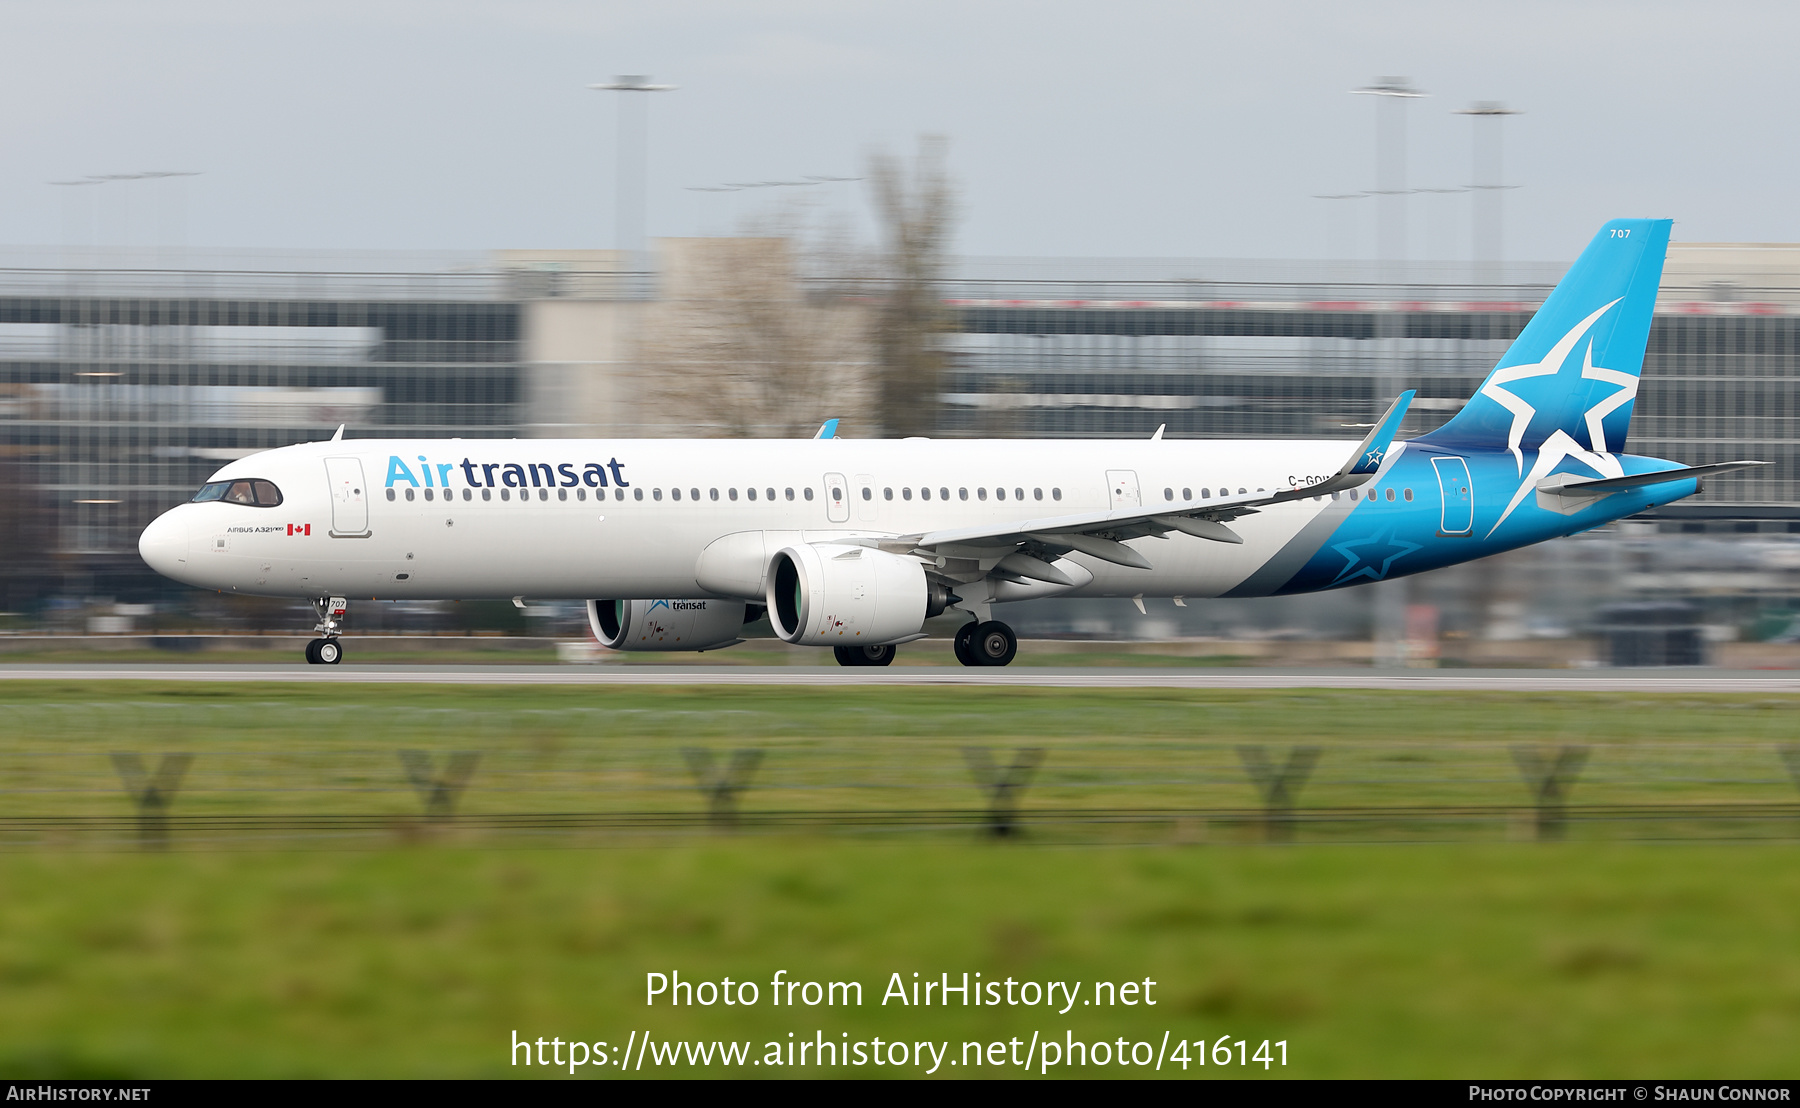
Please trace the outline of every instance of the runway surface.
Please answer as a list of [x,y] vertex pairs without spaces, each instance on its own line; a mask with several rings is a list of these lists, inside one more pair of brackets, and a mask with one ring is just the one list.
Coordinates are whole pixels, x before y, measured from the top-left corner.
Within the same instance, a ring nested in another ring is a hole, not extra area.
[[857,669],[826,667],[583,666],[499,666],[370,665],[316,666],[294,663],[195,666],[99,663],[70,665],[0,665],[0,680],[213,682],[220,683],[745,686],[941,686],[1051,688],[1248,689],[1340,689],[1446,691],[1564,691],[1698,693],[1800,693],[1800,672],[1691,669],[1619,670],[1573,670],[1169,669],[1014,667],[994,670],[923,666]]

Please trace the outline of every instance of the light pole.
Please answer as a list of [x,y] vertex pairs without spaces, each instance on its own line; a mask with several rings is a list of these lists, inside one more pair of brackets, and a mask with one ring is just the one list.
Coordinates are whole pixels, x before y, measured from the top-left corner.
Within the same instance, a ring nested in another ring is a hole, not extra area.
[[1473,117],[1472,170],[1470,189],[1474,192],[1472,218],[1472,244],[1478,279],[1484,283],[1497,284],[1501,278],[1500,270],[1503,259],[1503,192],[1513,186],[1504,185],[1502,120],[1505,116],[1523,114],[1496,101],[1479,101],[1455,113]]
[[[1346,225],[1340,228],[1339,212],[1343,210],[1335,203],[1327,205],[1326,250],[1327,261],[1350,262],[1356,253],[1354,228],[1348,217],[1342,222]],[[1367,191],[1354,193],[1314,194],[1313,198],[1333,202],[1362,200],[1368,197]]]
[[1406,77],[1388,76],[1377,78],[1375,83],[1351,92],[1377,97],[1376,188],[1373,192],[1378,198],[1378,255],[1381,261],[1390,265],[1404,261],[1406,253],[1406,222],[1405,218],[1406,164],[1405,102],[1409,99],[1423,97],[1425,93],[1412,87]]
[[647,104],[645,98],[630,94],[672,91],[679,86],[651,83],[648,75],[620,75],[611,83],[589,85],[592,90],[620,92],[618,106],[616,169],[617,173],[615,239],[616,247],[625,253],[628,270],[642,270],[645,234],[647,177]]
[[[142,171],[144,172],[88,175],[80,179],[47,182],[53,186],[68,188],[116,183],[186,178],[201,175],[196,171]],[[175,249],[185,246],[185,193],[164,196],[167,217],[163,226],[153,229],[161,232],[161,241],[152,241],[151,246],[168,246]],[[75,244],[78,201],[74,192],[64,192],[64,253],[71,253]],[[131,219],[130,196],[128,192],[121,197],[122,215],[118,246],[129,250],[131,244]],[[99,245],[99,212],[94,212],[94,245]]]
[[[1381,280],[1397,287],[1387,295],[1396,299],[1401,278],[1400,267],[1406,256],[1406,144],[1404,108],[1407,100],[1425,95],[1402,76],[1379,77],[1374,84],[1352,92],[1377,97],[1376,165],[1378,212],[1378,255],[1385,271]],[[1408,590],[1404,577],[1377,583],[1373,599],[1374,646],[1372,659],[1377,665],[1400,666],[1408,663],[1405,621]],[[1380,368],[1375,381],[1375,411],[1399,392],[1404,363],[1402,340],[1404,318],[1396,305],[1373,312]]]

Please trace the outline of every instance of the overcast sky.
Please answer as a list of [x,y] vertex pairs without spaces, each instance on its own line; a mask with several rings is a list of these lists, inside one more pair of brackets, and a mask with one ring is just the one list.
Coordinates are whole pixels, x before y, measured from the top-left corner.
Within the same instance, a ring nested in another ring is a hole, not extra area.
[[[1046,256],[1373,257],[1373,201],[1331,204],[1312,195],[1374,188],[1374,101],[1348,92],[1381,74],[1407,75],[1431,97],[1410,102],[1408,185],[1445,188],[1470,183],[1471,120],[1451,113],[1477,99],[1503,100],[1526,114],[1506,120],[1508,257],[1567,260],[1609,216],[1672,216],[1684,241],[1800,241],[1795,115],[1800,6],[1789,3],[1509,2],[1348,3],[957,2],[561,2],[155,0],[0,2],[0,243],[92,241],[237,247],[461,249],[612,246],[615,96],[584,88],[620,73],[643,73],[682,86],[651,101],[649,231],[652,236],[722,232],[776,191],[712,195],[687,189],[730,182],[859,175],[872,148],[910,149],[921,132],[947,135],[962,208],[954,246],[959,253]],[[1414,197],[1410,256],[1469,256],[1469,196]],[[49,182],[148,170],[199,170],[195,178],[58,187]],[[812,188],[820,205],[867,217],[861,184]]]

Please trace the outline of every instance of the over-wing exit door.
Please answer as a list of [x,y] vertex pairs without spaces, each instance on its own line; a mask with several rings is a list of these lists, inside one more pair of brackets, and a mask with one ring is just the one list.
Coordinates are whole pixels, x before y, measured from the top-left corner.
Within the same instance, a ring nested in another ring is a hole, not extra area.
[[1116,470],[1107,472],[1110,505],[1111,509],[1116,510],[1142,507],[1138,479],[1135,471]]
[[827,502],[828,520],[832,522],[847,522],[849,518],[848,484],[842,474],[828,473],[824,479],[825,492]]

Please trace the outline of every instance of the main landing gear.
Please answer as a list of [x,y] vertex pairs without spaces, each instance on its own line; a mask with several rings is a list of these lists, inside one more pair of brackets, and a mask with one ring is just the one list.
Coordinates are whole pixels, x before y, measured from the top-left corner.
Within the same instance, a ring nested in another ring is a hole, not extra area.
[[897,653],[897,646],[887,645],[856,647],[834,647],[834,654],[839,666],[887,666],[892,663]]
[[972,621],[960,627],[953,640],[953,650],[958,661],[965,666],[1006,666],[1015,658],[1017,650],[1017,638],[1012,629],[1002,622],[990,620],[979,622]]
[[311,601],[319,619],[315,629],[322,637],[310,641],[305,648],[305,659],[310,664],[337,665],[344,655],[340,639],[343,619],[347,609],[347,599],[342,597],[327,597]]

